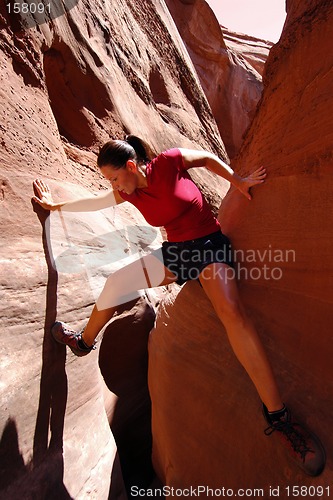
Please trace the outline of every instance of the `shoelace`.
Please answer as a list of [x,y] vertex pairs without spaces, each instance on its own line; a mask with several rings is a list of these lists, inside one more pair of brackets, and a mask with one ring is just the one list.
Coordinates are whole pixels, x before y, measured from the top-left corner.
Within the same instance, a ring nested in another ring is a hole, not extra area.
[[275,431],[279,431],[283,433],[291,444],[293,449],[296,453],[300,454],[303,461],[308,452],[314,452],[307,444],[305,439],[300,432],[295,429],[293,424],[287,421],[279,421],[272,423],[264,432],[266,436],[271,435]]
[[[83,329],[78,332],[75,331],[71,329],[65,327],[61,327],[63,328],[63,332],[71,335],[72,337],[78,339],[76,340],[80,340],[82,339],[82,335],[84,331],[84,329]],[[94,344],[90,347],[87,346],[87,349],[80,349],[89,351],[97,349],[96,348],[96,341],[94,341]]]
[[75,338],[77,338],[81,336],[83,332],[83,330],[82,330],[78,332],[75,331],[65,327],[62,327],[63,333],[67,336],[69,335]]

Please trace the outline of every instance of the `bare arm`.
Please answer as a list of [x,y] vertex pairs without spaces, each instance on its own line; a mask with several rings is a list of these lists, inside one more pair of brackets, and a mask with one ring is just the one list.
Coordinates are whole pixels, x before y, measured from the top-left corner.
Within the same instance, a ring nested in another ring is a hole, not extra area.
[[205,167],[209,170],[225,179],[235,186],[240,192],[250,200],[251,200],[251,196],[249,192],[250,187],[263,182],[266,175],[265,167],[261,167],[253,172],[248,177],[241,177],[233,171],[229,165],[228,165],[215,155],[207,151],[201,151],[186,149],[180,149],[182,154],[185,167],[187,169],[195,167]]
[[121,197],[118,191],[114,191],[110,190],[102,193],[96,196],[92,196],[75,200],[66,201],[55,203],[53,200],[49,186],[38,178],[33,184],[38,196],[33,196],[33,200],[43,207],[44,209],[53,211],[61,209],[61,210],[73,212],[84,212],[101,210],[105,208],[119,204],[125,201]]

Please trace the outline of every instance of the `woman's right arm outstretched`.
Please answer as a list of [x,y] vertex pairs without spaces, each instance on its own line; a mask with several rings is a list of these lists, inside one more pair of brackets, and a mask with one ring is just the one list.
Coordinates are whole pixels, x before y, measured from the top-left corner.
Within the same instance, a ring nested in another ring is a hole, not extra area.
[[33,184],[37,194],[32,199],[45,209],[52,211],[61,209],[61,210],[73,212],[84,212],[101,210],[121,203],[125,201],[121,197],[118,191],[109,190],[100,194],[100,195],[83,198],[76,200],[60,202],[57,203],[53,201],[52,195],[49,186],[42,180],[36,179]]

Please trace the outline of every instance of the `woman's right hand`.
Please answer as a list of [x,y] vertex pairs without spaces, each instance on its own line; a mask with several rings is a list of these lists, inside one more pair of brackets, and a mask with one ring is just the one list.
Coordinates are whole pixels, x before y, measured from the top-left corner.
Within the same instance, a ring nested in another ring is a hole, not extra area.
[[53,201],[53,200],[49,186],[41,180],[40,179],[36,179],[33,183],[33,185],[38,195],[31,198],[36,202],[43,208],[46,210],[54,210],[56,205]]

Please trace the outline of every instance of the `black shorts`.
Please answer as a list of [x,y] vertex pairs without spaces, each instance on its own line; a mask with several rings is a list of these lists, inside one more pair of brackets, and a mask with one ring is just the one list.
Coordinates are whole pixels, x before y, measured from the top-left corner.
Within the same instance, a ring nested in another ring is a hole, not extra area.
[[225,263],[233,268],[231,242],[221,231],[217,231],[206,236],[191,240],[179,242],[163,242],[162,247],[162,252],[164,265],[177,276],[177,282],[180,286],[189,280],[194,280],[198,279],[200,274],[206,266],[212,263]]

